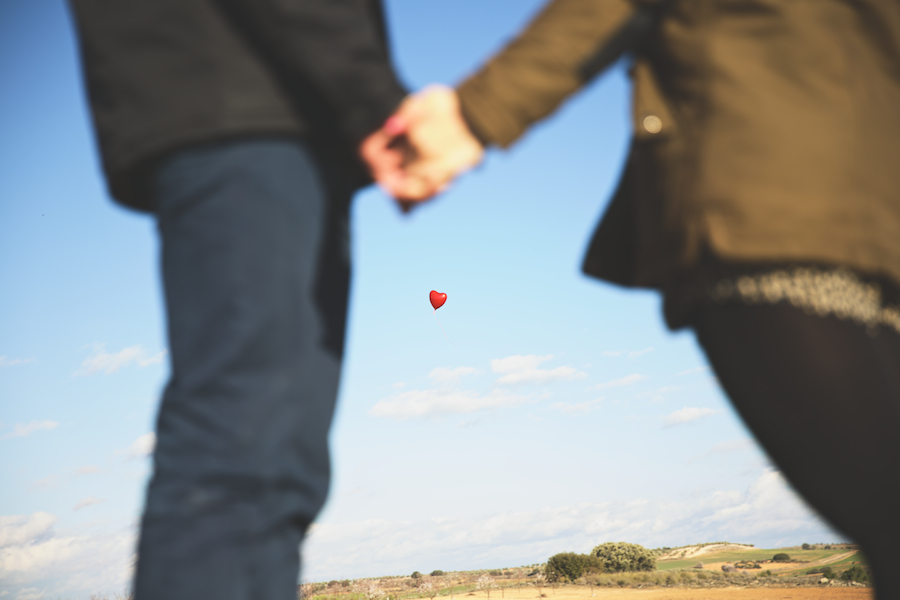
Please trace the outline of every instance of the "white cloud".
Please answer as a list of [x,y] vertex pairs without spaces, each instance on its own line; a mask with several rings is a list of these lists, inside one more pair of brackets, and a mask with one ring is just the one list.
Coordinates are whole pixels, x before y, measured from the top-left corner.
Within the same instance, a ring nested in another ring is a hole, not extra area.
[[0,368],[9,367],[27,364],[36,362],[34,358],[21,359],[15,358],[15,359],[4,356],[0,356]]
[[397,420],[406,420],[411,418],[436,417],[449,415],[466,414],[493,409],[514,407],[533,400],[530,396],[513,395],[501,390],[495,390],[483,395],[470,391],[460,391],[446,388],[437,390],[411,390],[380,400],[367,413],[374,417],[385,417]]
[[0,516],[0,548],[6,548],[10,546],[21,545],[32,540],[39,540],[43,538],[56,522],[56,516],[43,512],[37,512],[30,515]]
[[563,413],[564,414],[582,414],[590,412],[605,399],[602,397],[596,399],[575,404],[560,402],[552,404],[549,408]]
[[464,376],[471,375],[478,373],[478,369],[471,367],[458,367],[453,369],[446,367],[439,367],[432,370],[428,375],[428,377],[439,383],[448,383],[457,381]]
[[593,389],[605,389],[630,385],[634,384],[642,380],[647,378],[647,376],[639,374],[631,374],[627,376],[619,379],[612,380],[608,382],[596,385]]
[[114,353],[105,352],[105,344],[94,344],[92,354],[82,362],[81,366],[74,374],[81,376],[89,376],[99,373],[110,374],[132,364],[136,364],[141,367],[145,367],[162,362],[167,354],[167,350],[162,350],[153,355],[149,355],[147,351],[140,345],[131,346]]
[[88,534],[71,531],[60,531],[55,528],[56,516],[38,511],[30,515],[0,516],[0,587],[13,593],[15,598],[64,597],[86,597],[90,594],[107,594],[120,592],[129,585],[134,557],[135,531],[130,527],[115,530],[99,531],[93,526]]
[[34,481],[28,484],[27,489],[29,491],[40,491],[49,489],[56,485],[58,481],[58,477],[55,475],[50,475],[48,476]]
[[634,358],[641,355],[654,351],[654,347],[649,347],[641,350],[625,351],[627,350],[607,351],[601,352],[601,356],[608,357],[613,357],[626,356],[629,358]]
[[504,374],[496,382],[502,384],[535,383],[548,383],[554,381],[583,378],[587,374],[569,366],[563,366],[548,370],[536,368],[542,363],[553,359],[552,355],[541,356],[531,355],[524,356],[518,355],[499,359],[491,359],[491,368],[494,373]]
[[709,370],[709,366],[700,366],[702,367],[697,367],[689,369],[676,373],[675,376],[683,376],[698,373],[704,372]]
[[687,423],[706,417],[720,413],[722,411],[709,408],[685,407],[671,413],[664,418],[663,427],[666,428]]
[[114,454],[118,455],[123,454],[126,456],[126,460],[147,456],[151,454],[155,447],[156,439],[154,431],[139,436],[127,449],[116,450]]
[[395,382],[392,387],[396,389],[402,388],[405,387],[406,383],[402,382]]
[[13,426],[13,431],[0,436],[0,439],[5,439],[23,437],[27,436],[37,431],[43,430],[54,429],[60,424],[54,421],[44,420],[42,421],[33,421],[27,424],[17,424]]
[[688,460],[688,464],[692,463],[696,460],[711,456],[728,454],[749,449],[754,447],[754,441],[748,438],[732,440],[717,444],[708,450],[692,457]]
[[807,538],[840,539],[797,498],[777,472],[767,470],[749,488],[742,490],[722,490],[682,500],[633,498],[615,502],[589,503],[546,508],[541,510],[495,513],[472,518],[440,517],[410,521],[373,519],[359,522],[319,523],[311,531],[304,552],[305,577],[312,581],[375,576],[410,571],[420,565],[437,565],[447,569],[474,569],[494,565],[513,565],[543,562],[549,556],[562,551],[586,552],[599,543],[625,540],[652,548],[723,539],[751,543],[766,549]]
[[107,500],[103,498],[87,497],[77,502],[72,511],[77,511],[88,506],[100,504]]

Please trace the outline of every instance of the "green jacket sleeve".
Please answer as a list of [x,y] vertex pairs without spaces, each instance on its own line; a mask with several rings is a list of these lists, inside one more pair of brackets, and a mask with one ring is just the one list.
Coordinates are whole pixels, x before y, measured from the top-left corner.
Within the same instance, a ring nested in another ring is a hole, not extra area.
[[521,34],[457,88],[463,113],[476,135],[485,143],[508,147],[533,123],[553,112],[565,98],[581,87],[584,82],[579,72],[582,65],[631,14],[634,7],[626,0],[552,0]]

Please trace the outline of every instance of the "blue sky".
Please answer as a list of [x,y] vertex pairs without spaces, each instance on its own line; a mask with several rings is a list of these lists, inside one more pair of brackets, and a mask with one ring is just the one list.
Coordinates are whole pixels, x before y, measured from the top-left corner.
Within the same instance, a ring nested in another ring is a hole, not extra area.
[[[621,65],[582,92],[506,152],[496,152],[440,199],[404,218],[383,194],[371,188],[357,195],[353,211],[354,271],[346,361],[332,443],[335,471],[331,496],[304,549],[305,578],[317,580],[532,564],[564,550],[584,552],[600,542],[625,540],[654,547],[724,539],[767,547],[842,539],[798,500],[735,416],[690,333],[666,331],[654,292],[624,290],[585,278],[579,271],[582,252],[619,174],[628,141],[629,83]],[[59,0],[0,3],[0,390],[0,598],[80,597],[126,588],[153,440],[153,420],[168,370],[153,220],[112,205],[102,181],[80,80],[69,14]],[[402,79],[413,89],[431,82],[457,82],[512,36],[542,3],[533,0],[426,2],[386,0],[395,61]],[[449,294],[438,314],[446,339],[427,300],[431,289]]]

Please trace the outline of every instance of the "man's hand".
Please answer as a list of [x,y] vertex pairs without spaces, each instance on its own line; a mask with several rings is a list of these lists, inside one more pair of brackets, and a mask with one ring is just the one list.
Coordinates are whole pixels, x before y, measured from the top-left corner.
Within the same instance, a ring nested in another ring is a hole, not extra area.
[[429,199],[447,188],[454,178],[480,163],[484,150],[480,143],[471,133],[462,116],[455,90],[442,86],[431,86],[405,100],[395,115],[390,118],[381,129],[364,140],[360,147],[360,154],[369,167],[374,179],[388,193],[398,200],[405,209],[416,203]]

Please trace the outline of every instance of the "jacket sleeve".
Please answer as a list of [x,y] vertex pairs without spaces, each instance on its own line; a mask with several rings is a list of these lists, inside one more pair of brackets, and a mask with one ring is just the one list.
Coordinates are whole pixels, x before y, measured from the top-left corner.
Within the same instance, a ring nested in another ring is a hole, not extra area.
[[511,42],[479,70],[458,86],[462,112],[476,135],[483,142],[506,147],[512,144],[531,124],[553,112],[562,101],[585,83],[580,72],[582,65],[633,12],[632,4],[626,0],[552,0],[515,40]]
[[347,141],[357,143],[380,126],[399,104],[407,92],[398,81],[390,63],[383,26],[380,1],[375,0],[213,0],[232,24],[275,71],[281,83],[300,105],[313,108],[312,113],[330,120]]

